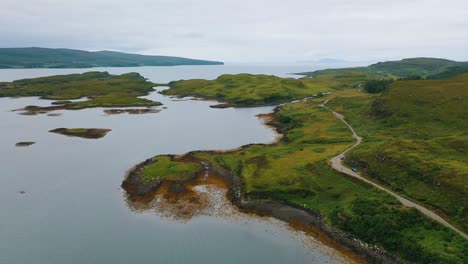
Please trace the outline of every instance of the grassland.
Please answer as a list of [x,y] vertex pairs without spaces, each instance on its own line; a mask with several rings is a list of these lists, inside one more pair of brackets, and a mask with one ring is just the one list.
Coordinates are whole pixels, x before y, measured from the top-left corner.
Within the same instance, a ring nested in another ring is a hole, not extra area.
[[[112,75],[106,72],[87,72],[89,73],[64,75],[19,80],[7,83],[0,83],[0,97],[29,96],[39,96],[44,99],[56,100],[61,101],[64,108],[71,109],[80,109],[90,107],[115,107],[138,106],[149,106],[160,105],[160,103],[145,99],[139,97],[147,94],[152,91],[154,84],[145,80],[142,76],[137,73],[129,73],[121,75]],[[79,99],[87,96],[90,100],[78,102],[66,102],[66,100]]]
[[374,76],[363,72],[355,72],[335,75],[325,75],[315,78],[294,79],[292,78],[280,78],[275,76],[263,75],[240,74],[236,75],[223,75],[214,80],[204,80],[200,79],[176,81],[168,83],[171,89],[163,91],[167,95],[190,96],[195,96],[205,98],[212,98],[226,102],[236,106],[246,106],[274,104],[298,99],[338,89],[357,87],[365,80]]
[[468,141],[467,103],[468,91],[468,73],[447,79],[438,80],[399,81],[392,84],[390,90],[382,95],[373,96],[337,98],[329,102],[329,106],[346,115],[348,120],[366,142],[349,153],[346,162],[354,167],[360,167],[364,174],[378,181],[394,190],[431,208],[466,232],[468,228],[468,209],[466,204],[468,171],[468,165],[466,161]]

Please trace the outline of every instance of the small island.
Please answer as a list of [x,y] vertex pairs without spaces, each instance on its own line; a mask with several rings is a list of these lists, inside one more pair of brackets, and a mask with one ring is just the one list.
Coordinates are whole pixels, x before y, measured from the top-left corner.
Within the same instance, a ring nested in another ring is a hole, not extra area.
[[[146,99],[141,97],[149,94],[157,84],[147,81],[144,77],[137,73],[128,73],[120,75],[112,75],[107,72],[89,72],[81,74],[77,74],[61,75],[20,80],[0,83],[0,97],[15,97],[38,96],[42,99],[53,100],[52,105],[43,107],[31,105],[19,110],[31,115],[50,112],[57,110],[77,110],[86,108],[103,107],[150,107],[162,105],[161,103]],[[87,98],[88,100],[72,102],[73,99]]]
[[48,132],[60,134],[73,137],[78,137],[90,139],[98,139],[103,137],[107,135],[107,133],[111,131],[111,129],[86,128],[85,128],[56,128],[58,129],[51,130]]
[[15,144],[15,146],[20,147],[25,147],[30,146],[34,144],[35,144],[35,142],[29,141],[25,141],[23,142],[19,142]]

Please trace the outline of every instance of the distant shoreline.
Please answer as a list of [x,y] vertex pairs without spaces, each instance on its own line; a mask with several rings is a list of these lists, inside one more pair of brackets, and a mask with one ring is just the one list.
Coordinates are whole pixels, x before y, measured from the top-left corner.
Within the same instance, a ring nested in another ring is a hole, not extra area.
[[55,49],[47,48],[29,47],[27,48],[0,48],[0,69],[38,69],[42,68],[55,69],[68,69],[73,68],[77,69],[101,67],[129,67],[152,66],[169,66],[192,65],[224,65],[224,62],[188,58],[171,56],[147,55],[134,54],[110,51],[97,51],[93,52],[81,50],[65,49]]

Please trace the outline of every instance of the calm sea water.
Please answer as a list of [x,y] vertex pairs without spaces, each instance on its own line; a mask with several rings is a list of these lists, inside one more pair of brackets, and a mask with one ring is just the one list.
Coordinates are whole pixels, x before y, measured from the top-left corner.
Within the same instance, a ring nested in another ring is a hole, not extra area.
[[[133,115],[105,115],[102,108],[58,112],[62,116],[24,116],[10,110],[30,105],[49,105],[51,101],[34,98],[0,98],[0,263],[193,263],[341,263],[346,262],[339,253],[300,233],[288,229],[278,221],[240,214],[234,219],[227,216],[198,216],[186,222],[175,221],[150,210],[137,212],[128,206],[120,186],[127,170],[144,159],[159,154],[181,153],[201,149],[228,149],[251,143],[270,143],[277,135],[269,128],[265,127],[255,115],[272,111],[272,107],[233,109],[211,109],[212,102],[184,100],[180,101],[153,92],[147,98],[162,102],[167,109],[155,114]],[[311,69],[291,67],[198,66],[183,67],[100,68],[92,69],[114,73],[138,72],[153,82],[167,82],[173,80],[195,78],[215,78],[223,73],[262,73],[286,76],[290,73]],[[30,70],[0,70],[0,81],[10,81],[16,79],[90,71],[87,69],[34,69]],[[95,140],[68,137],[47,132],[57,127],[92,127],[113,129],[105,138]],[[38,142],[30,147],[14,147],[18,141],[33,141]]]

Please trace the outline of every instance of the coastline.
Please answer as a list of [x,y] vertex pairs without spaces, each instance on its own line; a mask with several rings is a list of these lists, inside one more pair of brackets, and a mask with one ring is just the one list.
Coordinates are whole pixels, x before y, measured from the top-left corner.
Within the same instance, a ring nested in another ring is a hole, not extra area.
[[[188,162],[196,162],[202,165],[203,169],[195,173],[191,179],[181,182],[183,184],[196,181],[197,176],[202,173],[207,174],[213,174],[221,177],[227,184],[227,197],[230,202],[242,212],[262,216],[272,217],[286,223],[295,230],[303,231],[310,235],[314,236],[327,245],[336,249],[357,262],[364,263],[404,263],[399,258],[376,246],[371,246],[354,238],[340,230],[328,224],[321,213],[317,211],[284,201],[263,199],[260,197],[250,197],[243,192],[243,186],[244,184],[240,178],[222,167],[214,167],[209,162],[195,158],[195,154],[200,153],[207,153],[218,154],[238,151],[253,145],[271,145],[278,144],[284,137],[285,128],[274,122],[278,116],[279,109],[282,105],[278,105],[272,113],[260,114],[257,116],[263,120],[263,124],[272,128],[278,135],[274,141],[268,144],[247,144],[234,149],[211,151],[193,151],[180,155],[165,155],[174,160]],[[129,199],[144,202],[148,202],[152,200],[157,193],[159,188],[167,181],[159,181],[149,184],[139,181],[139,175],[144,168],[154,162],[154,156],[137,165],[130,169],[125,177],[121,187],[125,190]]]

